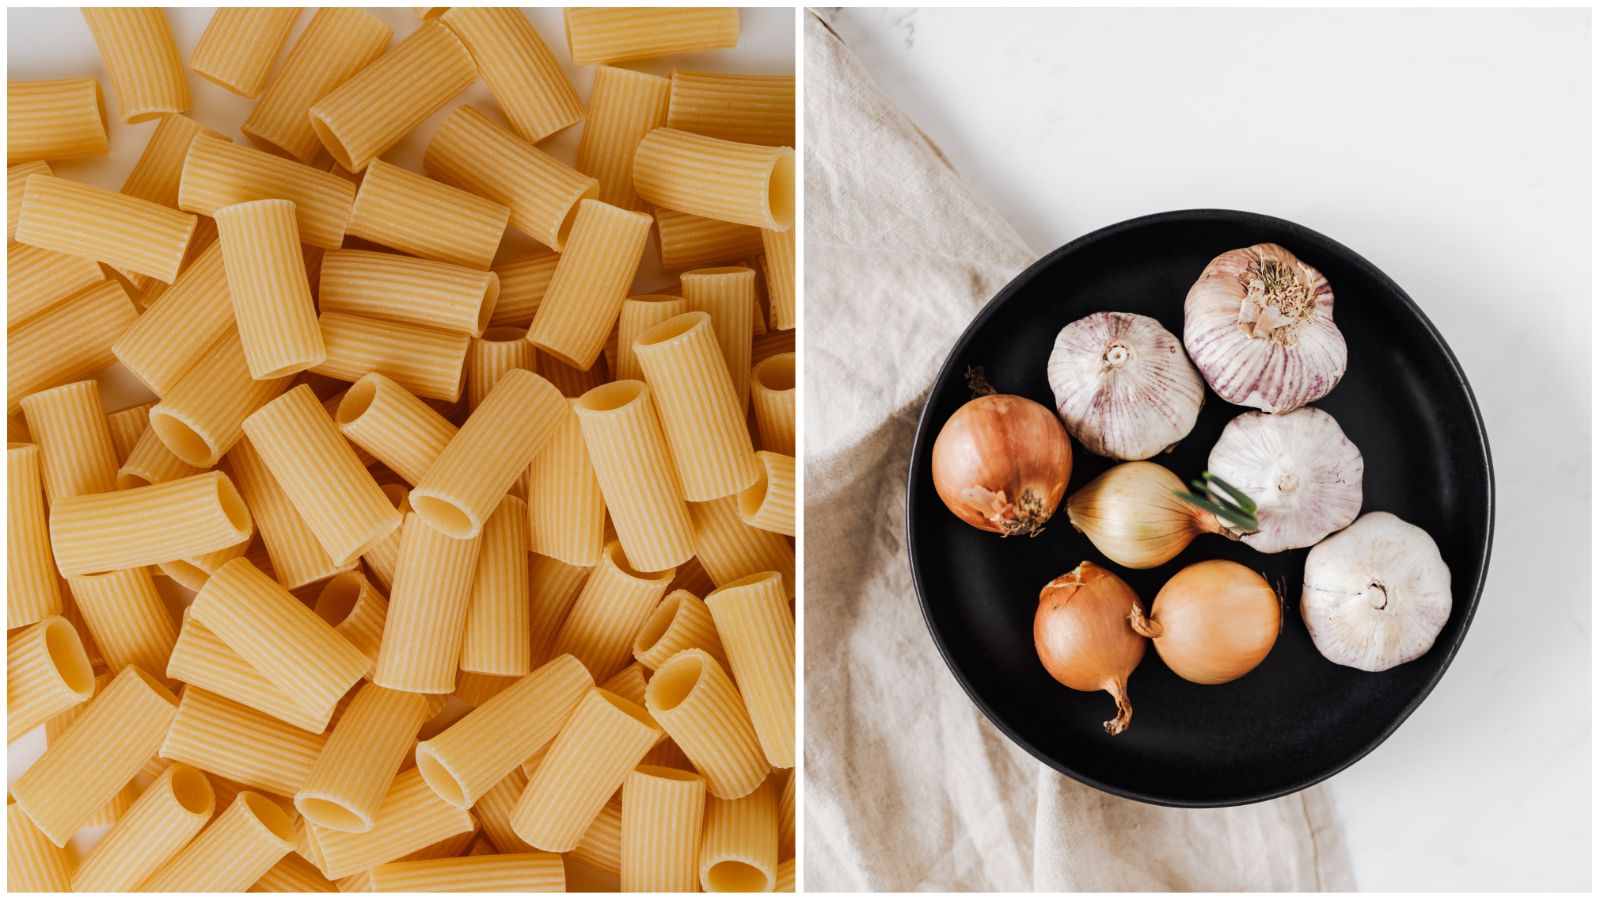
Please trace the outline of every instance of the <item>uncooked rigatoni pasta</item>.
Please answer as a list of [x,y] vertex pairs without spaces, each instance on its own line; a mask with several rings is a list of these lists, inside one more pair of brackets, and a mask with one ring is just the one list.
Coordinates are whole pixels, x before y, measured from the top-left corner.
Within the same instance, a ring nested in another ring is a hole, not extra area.
[[455,426],[392,379],[376,372],[360,377],[344,395],[335,414],[336,423],[344,436],[413,484],[417,483],[457,432]]
[[213,211],[235,318],[251,375],[259,381],[292,374],[319,364],[326,356],[301,249],[293,201],[273,199],[231,204]]
[[666,124],[672,128],[743,143],[793,147],[795,143],[795,77],[791,75],[749,75],[674,69],[671,79],[671,100]]
[[6,275],[7,297],[7,328],[15,327],[70,296],[96,284],[104,278],[100,266],[94,260],[14,242],[7,247]]
[[348,234],[423,258],[480,269],[489,268],[509,222],[509,207],[381,160],[369,164],[360,182],[349,221]]
[[567,241],[529,331],[528,339],[542,350],[579,369],[589,369],[599,357],[637,270],[649,233],[650,217],[593,200],[582,200]]
[[7,807],[7,891],[12,892],[65,892],[71,890],[71,862],[67,850],[54,844],[33,823],[14,801],[9,801]]
[[142,892],[241,892],[247,889],[295,846],[295,826],[289,814],[273,800],[256,792],[241,791],[229,805],[186,846],[137,888]]
[[485,522],[469,605],[459,664],[462,671],[519,677],[529,672],[531,656],[528,616],[528,523],[526,503],[509,493]]
[[466,398],[468,410],[474,410],[503,374],[512,369],[535,371],[535,347],[525,340],[526,330],[503,326],[486,328],[482,335],[474,338],[466,362]]
[[696,864],[706,804],[706,781],[702,775],[678,769],[654,766],[640,766],[626,777],[622,788],[620,884],[623,891],[666,892],[695,892],[701,884]]
[[606,680],[631,662],[634,637],[663,596],[674,574],[671,569],[659,572],[638,571],[627,566],[619,543],[608,544],[598,566],[593,569],[557,636],[552,653],[557,655],[570,653],[585,665],[598,682]]
[[321,149],[321,143],[309,120],[310,107],[385,52],[393,32],[367,10],[351,7],[318,8],[240,129],[253,141],[275,147],[303,163],[310,163]]
[[455,7],[438,19],[462,41],[474,60],[478,71],[514,130],[525,142],[538,142],[584,119],[584,108],[572,84],[551,51],[520,9],[501,7]]
[[7,376],[8,413],[16,413],[22,397],[44,388],[90,375],[117,361],[111,349],[113,343],[134,321],[139,313],[124,290],[115,280],[106,279],[56,304],[8,333]]
[[106,118],[99,81],[91,75],[82,77],[40,80],[7,80],[7,165],[12,166],[30,161],[59,160],[104,155],[109,152]]
[[481,542],[479,537],[459,539],[434,529],[414,511],[404,516],[399,557],[391,589],[382,642],[371,679],[376,683],[397,690],[424,693],[448,693],[454,688],[469,597]]
[[223,206],[257,200],[277,199],[293,201],[302,243],[332,250],[341,247],[355,195],[355,186],[343,178],[264,151],[238,145],[212,135],[201,135],[191,143],[180,180],[179,209],[210,217]]
[[109,667],[116,671],[128,665],[135,665],[147,672],[159,674],[165,671],[177,638],[177,630],[146,566],[91,575],[75,576],[67,581],[84,624]]
[[762,478],[739,494],[739,505],[741,517],[748,526],[792,536],[795,534],[796,469],[794,457],[760,450],[757,455],[763,469]]
[[714,796],[707,801],[704,828],[698,855],[701,887],[706,892],[771,892],[775,886],[778,864],[777,851],[778,835],[774,795],[769,781],[749,795],[736,799],[721,799]]
[[490,327],[522,326],[524,331],[531,322],[543,297],[561,255],[556,251],[542,251],[529,256],[516,258],[495,266],[494,270],[500,279],[500,295],[490,321]]
[[42,724],[49,718],[89,699],[94,689],[94,677],[87,654],[73,625],[61,616],[53,615],[7,636],[7,712],[8,744]]
[[16,241],[59,252],[85,257],[170,283],[176,278],[196,224],[196,217],[152,202],[59,177],[35,174],[26,181],[16,232]]
[[183,764],[172,764],[165,767],[114,826],[92,849],[72,875],[72,890],[80,892],[128,892],[137,888],[200,832],[213,813],[215,798],[212,786],[201,771]]
[[590,110],[577,155],[577,169],[599,180],[599,200],[629,210],[638,210],[642,204],[632,185],[633,160],[638,143],[651,131],[667,124],[670,81],[663,77],[610,66],[596,68],[590,103]]
[[620,381],[603,385],[583,395],[575,406],[583,436],[622,549],[632,567],[657,572],[678,565],[697,553],[682,487],[648,388],[642,381]]
[[787,593],[793,598],[795,590],[794,552],[783,535],[749,526],[741,517],[737,497],[732,496],[708,502],[689,504],[697,556],[714,582],[719,586],[759,572],[774,571],[782,575]]
[[33,175],[52,175],[53,172],[47,162],[42,160],[36,160],[30,162],[8,165],[7,174],[7,201],[6,216],[7,222],[6,235],[8,241],[14,240],[16,225],[20,210],[26,180]]
[[181,379],[220,338],[234,330],[233,308],[220,245],[214,241],[195,257],[177,278],[110,346],[114,356],[159,397],[165,397]]
[[251,376],[243,344],[237,330],[231,330],[218,339],[183,375],[152,409],[150,415],[151,426],[166,446],[180,459],[194,467],[214,466],[244,435],[243,425],[247,418],[282,392],[292,380],[291,375],[258,381]]
[[756,364],[751,370],[751,401],[761,450],[793,456],[795,452],[796,416],[795,411],[795,355],[790,352],[773,355]]
[[481,335],[488,323],[499,293],[499,278],[492,271],[394,254],[357,250],[339,250],[325,253],[321,266],[318,297],[321,311],[400,321],[453,332]]
[[338,885],[327,879],[313,863],[295,853],[286,855],[264,873],[250,888],[249,892],[282,893],[335,892],[339,891]]
[[386,863],[371,870],[372,891],[386,892],[475,891],[530,892],[563,892],[566,884],[562,858],[557,854],[540,852],[490,853],[479,855]]
[[8,449],[7,530],[7,584],[8,630],[38,622],[47,616],[62,613],[62,596],[51,550],[38,447],[33,444],[9,443]]
[[739,9],[731,7],[665,8],[586,7],[565,9],[565,16],[568,47],[575,65],[590,65],[725,48],[737,46],[739,35]]
[[68,497],[116,490],[116,458],[99,395],[97,383],[91,380],[70,383],[22,397],[21,407],[34,443],[38,446],[46,496],[51,503]]
[[361,686],[328,737],[305,782],[294,797],[295,806],[307,819],[331,830],[361,832],[372,828],[376,815],[422,724],[436,711],[429,697],[396,691],[369,683]]
[[795,158],[792,149],[728,141],[671,128],[658,128],[645,137],[635,153],[633,177],[635,190],[649,203],[700,216],[762,228],[789,229],[794,223]]
[[654,718],[708,780],[709,793],[718,798],[740,798],[755,790],[771,770],[734,682],[715,658],[703,649],[691,648],[674,654],[653,673],[646,692],[647,708]]
[[722,663],[726,663],[726,656],[710,611],[705,601],[688,591],[680,589],[670,592],[655,608],[637,632],[633,644],[633,656],[643,665],[658,669],[677,652],[692,648],[702,649]]
[[740,410],[748,405],[750,357],[755,315],[757,309],[755,271],[746,267],[739,266],[694,270],[682,274],[683,297],[689,310],[703,312],[710,317],[712,327],[727,366]]
[[292,726],[277,718],[196,687],[186,688],[159,751],[165,760],[184,763],[253,788],[290,797],[303,785],[327,737]]
[[[374,661],[378,651],[387,614],[387,600],[361,572],[347,572],[335,576],[323,583],[313,605],[314,612],[332,626],[365,656]],[[392,534],[388,540],[395,540],[397,553],[399,534]]]
[[326,729],[333,712],[332,708],[317,710],[307,709],[266,676],[252,666],[210,629],[187,612],[165,670],[167,677],[241,704],[305,731],[319,733]]
[[795,766],[794,701],[794,621],[781,577],[775,571],[753,575],[721,586],[706,598],[728,658],[729,664],[767,759],[773,767],[787,768]]
[[599,562],[605,542],[606,507],[576,412],[569,410],[551,439],[531,461],[527,473],[528,550],[576,566],[592,566]]
[[762,253],[761,229],[750,226],[708,218],[657,206],[653,211],[661,262],[664,269],[675,270],[728,263]]
[[148,432],[148,413],[155,401],[148,401],[106,413],[108,429],[120,464],[125,463],[129,455],[142,437]]
[[457,836],[470,836],[474,825],[469,811],[452,806],[435,794],[415,769],[409,769],[396,777],[377,812],[372,829],[360,833],[331,830],[312,822],[307,825],[323,859],[325,876],[336,880],[359,873]]
[[122,120],[131,124],[186,110],[190,104],[186,74],[164,11],[154,7],[87,7],[80,9],[104,62]]
[[771,310],[771,324],[774,329],[783,330],[794,329],[799,325],[796,298],[795,246],[795,230],[791,228],[779,231],[763,228],[761,232],[764,251],[763,257]]
[[589,569],[564,563],[552,557],[535,554],[530,558],[530,614],[531,662],[534,667],[539,667],[549,660],[556,636],[588,576]]
[[295,507],[250,441],[242,437],[228,453],[228,462],[239,491],[251,512],[276,578],[287,588],[295,589],[320,581],[353,565],[335,563]]
[[467,334],[384,320],[338,313],[323,313],[320,320],[327,357],[313,372],[352,383],[371,372],[381,373],[420,397],[453,402],[459,399],[463,388],[465,359],[472,338]]
[[[204,470],[185,462],[172,453],[162,441],[158,433],[146,424],[141,435],[117,471],[115,487],[119,489],[137,487],[198,474]],[[144,417],[148,424],[148,413]],[[113,432],[113,443],[116,437]]]
[[214,11],[190,58],[190,68],[198,75],[246,98],[254,98],[260,94],[272,65],[300,13],[300,7],[221,7]]
[[252,535],[252,521],[248,510],[230,480],[221,472],[211,471],[199,475],[138,488],[61,499],[50,509],[49,526],[51,543],[58,570],[67,577],[189,558],[234,545]]
[[616,331],[617,341],[617,352],[614,370],[617,380],[643,380],[643,372],[639,365],[634,343],[640,334],[665,321],[689,311],[688,303],[684,297],[668,295],[638,295],[624,300],[619,314]]

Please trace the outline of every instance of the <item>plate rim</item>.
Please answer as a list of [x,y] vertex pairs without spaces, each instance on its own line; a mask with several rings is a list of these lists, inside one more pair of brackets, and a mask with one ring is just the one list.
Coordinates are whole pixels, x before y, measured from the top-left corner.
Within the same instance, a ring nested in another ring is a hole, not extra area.
[[[1451,666],[1470,629],[1487,580],[1494,534],[1496,500],[1494,471],[1488,435],[1478,403],[1462,366],[1438,329],[1405,290],[1378,267],[1346,245],[1299,223],[1262,213],[1220,208],[1191,208],[1156,213],[1130,218],[1090,231],[1045,254],[1015,276],[982,307],[952,345],[924,397],[907,463],[905,515],[905,540],[912,579],[923,621],[946,667],[975,706],[1014,744],[1061,774],[1111,795],[1165,807],[1198,809],[1242,806],[1291,795],[1326,781],[1368,756],[1389,738],[1429,696]],[[913,506],[930,488],[918,488],[918,461],[929,452],[934,386],[944,382],[959,362],[960,352],[999,309],[1055,262],[1109,237],[1151,225],[1188,221],[1212,221],[1220,219],[1310,235],[1346,255],[1346,260],[1385,287],[1420,322],[1431,341],[1443,353],[1455,381],[1465,393],[1486,476],[1484,513],[1486,525],[1482,547],[1477,552],[1478,576],[1466,604],[1462,628],[1449,646],[1438,670],[1384,728],[1354,754],[1333,766],[1284,786],[1240,796],[1198,800],[1169,798],[1110,784],[1078,772],[1025,740],[995,714],[954,661],[933,621],[919,563]]]

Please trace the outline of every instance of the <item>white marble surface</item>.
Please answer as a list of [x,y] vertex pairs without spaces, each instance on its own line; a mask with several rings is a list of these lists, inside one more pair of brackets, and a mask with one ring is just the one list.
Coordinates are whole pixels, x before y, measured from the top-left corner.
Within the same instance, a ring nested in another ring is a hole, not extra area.
[[1299,221],[1356,249],[1403,285],[1445,335],[1471,379],[1491,435],[1500,504],[1488,584],[1471,631],[1453,666],[1425,704],[1379,750],[1330,781],[1362,890],[1582,890],[1590,888],[1591,813],[1590,582],[1590,20],[1588,11],[1047,10],[847,9],[821,11],[893,98],[1041,254],[1093,229],[1140,214],[1191,207],[1250,209]]

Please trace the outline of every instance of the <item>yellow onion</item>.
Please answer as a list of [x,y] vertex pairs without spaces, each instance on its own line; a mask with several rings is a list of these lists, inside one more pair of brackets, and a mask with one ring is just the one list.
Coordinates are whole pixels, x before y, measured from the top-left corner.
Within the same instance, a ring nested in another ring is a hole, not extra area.
[[1143,461],[1118,464],[1073,493],[1067,503],[1069,521],[1103,554],[1116,563],[1135,569],[1147,569],[1163,564],[1179,554],[1198,534],[1211,533],[1233,536],[1215,515],[1175,496],[1186,488],[1176,475],[1158,464]]
[[1262,575],[1238,563],[1221,559],[1189,565],[1170,578],[1154,599],[1148,618],[1136,601],[1127,616],[1134,631],[1152,640],[1162,661],[1180,677],[1199,684],[1220,684],[1239,678],[1254,669],[1268,655],[1281,629],[1281,600]]
[[1051,676],[1067,687],[1081,691],[1108,691],[1114,698],[1118,714],[1103,725],[1107,733],[1118,735],[1128,727],[1132,711],[1127,689],[1127,679],[1143,658],[1147,641],[1132,630],[1128,616],[1129,609],[1142,610],[1139,599],[1130,586],[1110,571],[1085,561],[1074,570],[1048,583],[1042,590],[1034,624],[1034,637],[1037,655]]
[[979,371],[968,373],[976,396],[947,419],[932,448],[932,476],[938,495],[953,513],[972,526],[1005,536],[1038,534],[1059,505],[1071,473],[1072,447],[1063,426],[1052,411],[1041,404],[1019,396],[994,393]]

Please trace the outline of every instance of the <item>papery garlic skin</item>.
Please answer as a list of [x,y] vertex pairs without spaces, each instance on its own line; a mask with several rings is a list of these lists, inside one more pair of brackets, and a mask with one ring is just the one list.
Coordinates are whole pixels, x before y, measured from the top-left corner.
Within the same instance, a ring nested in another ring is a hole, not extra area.
[[1047,366],[1047,376],[1056,400],[1056,411],[1070,433],[1092,453],[1123,461],[1144,460],[1173,447],[1192,431],[1204,400],[1204,386],[1178,339],[1152,317],[1120,312],[1098,312],[1070,323],[1059,332]]
[[1324,397],[1337,385],[1346,370],[1347,348],[1341,332],[1333,322],[1333,292],[1325,276],[1281,246],[1269,243],[1229,251],[1212,260],[1188,293],[1185,303],[1184,345],[1208,385],[1226,402],[1284,414]]
[[1331,662],[1371,672],[1383,671],[1418,658],[1431,648],[1451,613],[1450,573],[1430,535],[1388,512],[1367,513],[1348,528],[1320,542],[1307,556],[1300,613],[1318,651]]
[[1305,407],[1286,414],[1244,413],[1227,424],[1208,458],[1208,471],[1249,496],[1257,504],[1258,531],[1242,535],[1239,540],[1266,554],[1310,546],[1352,523],[1361,510],[1364,461],[1358,448],[1350,442],[1334,418],[1320,409]]

